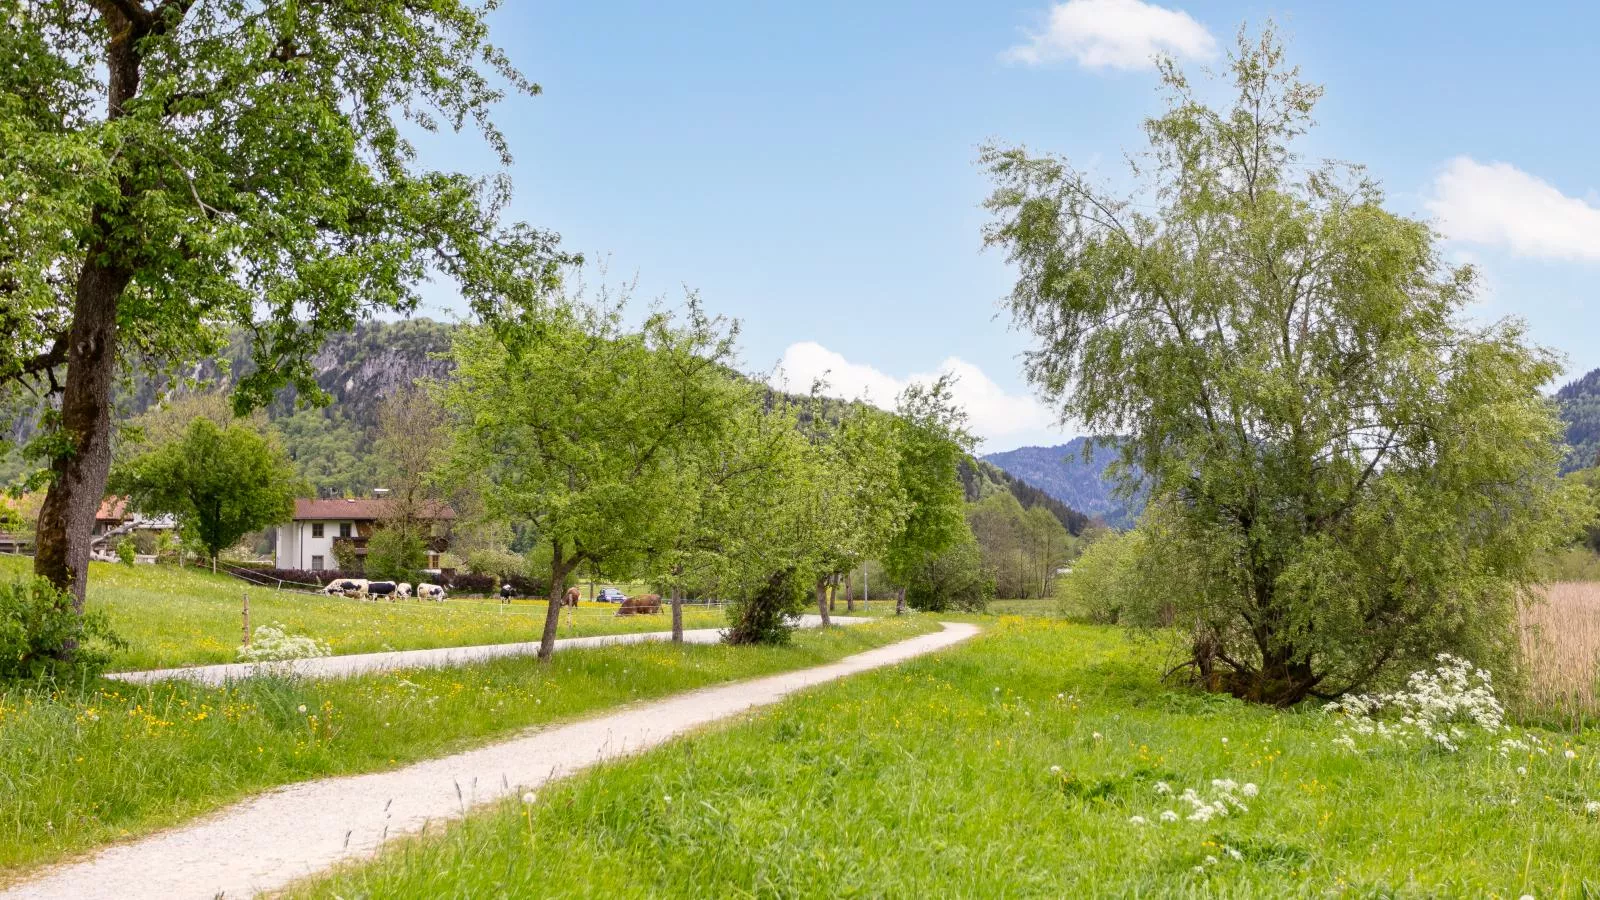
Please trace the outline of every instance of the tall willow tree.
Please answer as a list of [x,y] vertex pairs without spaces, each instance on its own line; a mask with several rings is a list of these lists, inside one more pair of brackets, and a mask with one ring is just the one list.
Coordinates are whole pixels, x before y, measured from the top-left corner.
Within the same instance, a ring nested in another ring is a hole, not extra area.
[[429,266],[459,281],[464,295],[478,307],[544,287],[554,276],[552,238],[522,226],[503,228],[497,219],[507,185],[419,167],[404,130],[473,127],[509,163],[505,142],[488,117],[504,86],[521,93],[537,92],[488,41],[484,12],[459,0],[265,3],[242,0],[20,0],[6,4],[0,35],[0,386],[19,384],[60,400],[33,452],[49,469],[49,491],[38,521],[36,572],[83,598],[93,516],[105,488],[110,456],[110,391],[120,363],[175,367],[216,351],[230,327],[250,330],[255,368],[238,382],[237,407],[257,406],[287,383],[318,397],[309,358],[324,336],[375,310],[410,310]]
[[1278,705],[1348,690],[1444,648],[1467,653],[1486,664],[1509,650],[1507,621],[1542,549],[1569,524],[1565,495],[1556,482],[1559,424],[1540,390],[1559,370],[1551,352],[1530,345],[1518,321],[1473,325],[1465,316],[1476,282],[1473,270],[1444,263],[1429,225],[1387,211],[1381,190],[1356,167],[1303,162],[1292,146],[1308,129],[1321,89],[1301,81],[1270,30],[1254,41],[1242,34],[1229,68],[1237,98],[1226,110],[1207,107],[1169,60],[1160,69],[1171,102],[1165,114],[1146,122],[1150,150],[1134,164],[1140,191],[1128,199],[1107,194],[1063,159],[989,147],[982,157],[995,182],[986,241],[1005,250],[1020,274],[1009,302],[1015,321],[1035,337],[1027,372],[1043,394],[1098,435],[1120,435],[1124,463],[1146,474],[1154,500],[1148,525],[1172,587],[1168,613],[1195,629],[1195,667],[1212,687]]

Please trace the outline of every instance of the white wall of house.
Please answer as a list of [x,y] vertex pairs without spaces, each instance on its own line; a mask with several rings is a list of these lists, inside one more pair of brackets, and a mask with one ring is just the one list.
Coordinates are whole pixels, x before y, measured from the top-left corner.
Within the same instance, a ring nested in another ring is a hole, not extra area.
[[315,521],[296,520],[278,528],[276,558],[277,568],[312,570],[337,568],[337,562],[333,554],[333,542],[341,536],[341,525],[345,529],[344,536],[353,537],[356,533],[355,524],[350,521],[329,520]]

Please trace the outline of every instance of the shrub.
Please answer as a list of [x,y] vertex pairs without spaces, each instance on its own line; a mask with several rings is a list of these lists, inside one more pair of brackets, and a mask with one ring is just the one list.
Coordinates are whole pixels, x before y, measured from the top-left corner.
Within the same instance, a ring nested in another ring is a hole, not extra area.
[[427,561],[425,545],[421,537],[402,528],[384,528],[375,532],[369,541],[364,570],[371,579],[400,581],[416,583],[423,580],[422,571]]
[[467,558],[465,567],[469,573],[480,575],[492,575],[509,580],[526,576],[526,560],[521,556],[504,549],[482,549],[470,553]]
[[332,553],[341,571],[358,573],[362,571],[362,560],[352,539],[344,538],[338,538],[333,541]]
[[954,609],[981,612],[995,596],[996,580],[984,567],[980,548],[975,539],[961,542],[934,556],[917,568],[907,589],[907,603],[915,609],[938,612]]
[[111,629],[103,613],[93,611],[80,615],[73,609],[71,595],[56,589],[46,578],[0,583],[0,681],[81,678],[96,676],[109,664],[112,650],[127,646]]
[[119,560],[122,564],[132,567],[136,562],[137,549],[133,540],[124,536],[115,546],[115,552]]
[[728,644],[762,644],[781,645],[789,642],[793,630],[788,618],[795,615],[805,607],[806,591],[792,568],[769,575],[766,582],[749,598],[736,600],[730,603],[728,612],[730,625],[726,638]]
[[250,645],[239,647],[238,658],[244,662],[266,662],[332,656],[332,650],[328,644],[308,635],[290,635],[280,622],[256,628]]
[[526,576],[518,574],[514,574],[503,579],[520,595],[534,597],[547,597],[549,581],[548,577]]
[[458,573],[450,578],[447,586],[452,592],[462,594],[489,594],[494,592],[497,586],[497,579],[492,575],[481,575],[469,573]]

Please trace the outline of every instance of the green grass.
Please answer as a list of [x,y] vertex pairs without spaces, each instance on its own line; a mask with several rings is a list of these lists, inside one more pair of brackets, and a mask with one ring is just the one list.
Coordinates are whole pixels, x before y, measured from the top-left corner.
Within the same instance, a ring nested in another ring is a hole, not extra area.
[[[374,862],[298,886],[294,896],[391,897],[567,896],[580,897],[1056,897],[1113,896],[1600,897],[1600,817],[1584,813],[1583,801],[1600,798],[1599,742],[1575,743],[1571,762],[1556,735],[1552,754],[1502,758],[1486,738],[1459,752],[1393,747],[1359,755],[1333,745],[1336,729],[1318,709],[1278,712],[1165,685],[1155,677],[1166,652],[1114,629],[1043,619],[1005,618],[976,640],[945,653],[808,692],[773,708],[748,725],[696,735],[549,787],[530,806],[511,801],[433,835],[398,843]],[[1208,791],[1212,778],[1259,785],[1248,811],[1205,822],[1159,823],[1162,810],[1189,808],[1156,792],[1157,781]]]
[[[336,654],[428,648],[536,640],[542,632],[546,606],[542,601],[519,601],[509,605],[494,600],[451,599],[442,604],[416,601],[372,602],[255,588],[229,576],[165,566],[128,566],[106,563],[91,563],[87,604],[108,613],[115,631],[129,641],[129,648],[115,655],[113,670],[130,670],[235,661],[242,636],[241,596],[249,593],[252,627],[280,622],[292,632],[309,634],[329,643]],[[598,604],[564,617],[560,637],[669,629],[670,616],[615,617],[613,604]],[[727,621],[721,609],[685,609],[686,628],[722,627]],[[27,574],[32,560],[0,556],[0,580]]]
[[791,647],[775,648],[655,644],[563,651],[547,667],[525,657],[451,669],[405,671],[345,680],[318,681],[260,677],[219,689],[178,682],[145,687],[108,682],[68,695],[23,691],[0,692],[0,873],[16,876],[19,869],[194,817],[266,788],[321,776],[379,770],[454,752],[530,726],[582,715],[621,703],[826,662],[937,627],[925,619],[796,633]]

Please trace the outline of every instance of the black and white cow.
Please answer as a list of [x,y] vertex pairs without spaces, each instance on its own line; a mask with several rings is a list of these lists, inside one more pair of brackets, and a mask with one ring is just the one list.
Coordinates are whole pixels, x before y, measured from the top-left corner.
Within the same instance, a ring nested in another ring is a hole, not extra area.
[[365,579],[334,579],[324,588],[323,593],[329,595],[362,596],[368,583]]
[[419,600],[423,600],[444,601],[446,594],[445,589],[440,585],[429,583],[421,583],[416,586],[416,595]]
[[374,600],[388,598],[392,603],[398,593],[399,584],[392,581],[373,581],[366,584],[364,594]]

